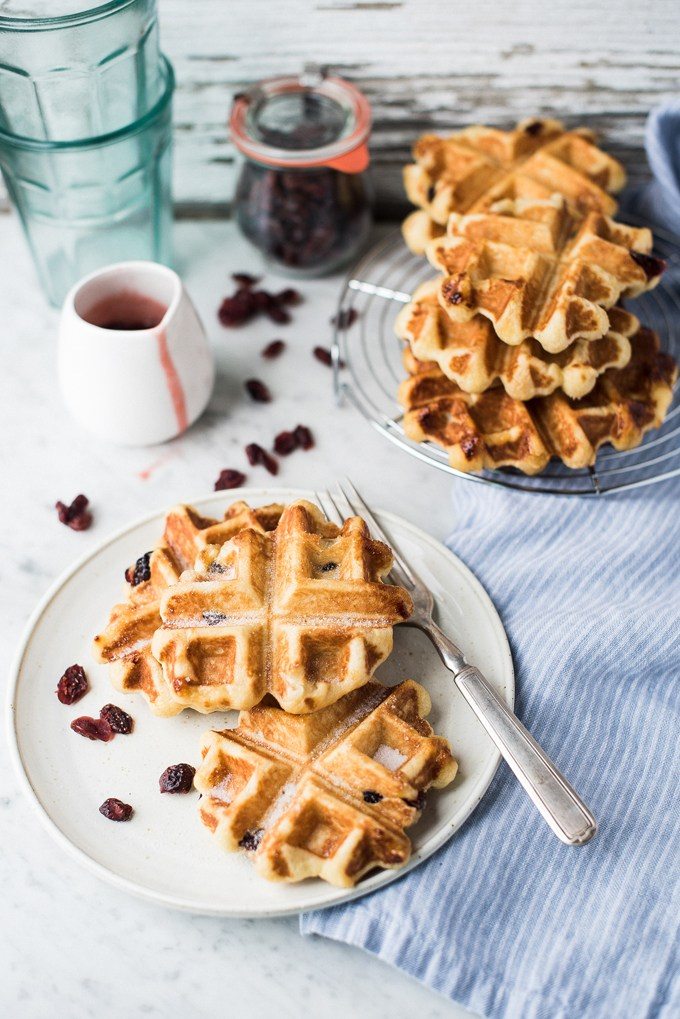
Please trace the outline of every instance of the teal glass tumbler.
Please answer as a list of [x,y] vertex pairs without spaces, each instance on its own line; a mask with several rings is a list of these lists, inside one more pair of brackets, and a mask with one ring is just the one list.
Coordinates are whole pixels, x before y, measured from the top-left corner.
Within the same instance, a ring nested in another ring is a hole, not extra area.
[[62,141],[89,138],[115,131],[139,119],[157,103],[163,91],[156,0],[108,0],[94,5],[70,0],[9,0],[0,5],[0,128],[8,133],[41,140]]
[[42,286],[50,302],[58,307],[71,286],[82,276],[110,263],[128,260],[151,260],[170,265],[172,260],[172,195],[171,191],[172,99],[175,81],[171,63],[162,55],[160,61],[163,87],[160,99],[144,116],[118,130],[92,138],[63,142],[40,141],[16,136],[0,130],[0,167],[11,199],[22,222]]

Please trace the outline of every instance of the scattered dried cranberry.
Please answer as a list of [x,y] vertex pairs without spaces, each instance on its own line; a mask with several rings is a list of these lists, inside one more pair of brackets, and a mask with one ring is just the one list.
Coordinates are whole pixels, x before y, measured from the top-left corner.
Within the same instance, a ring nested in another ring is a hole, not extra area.
[[128,734],[132,732],[134,723],[132,718],[129,714],[119,707],[110,703],[104,706],[100,712],[100,719],[109,725],[113,732],[119,734]]
[[92,514],[87,508],[89,501],[83,494],[78,494],[69,506],[60,501],[56,502],[55,507],[57,511],[59,520],[64,524],[76,531],[80,531],[88,529],[92,522]]
[[261,356],[266,359],[274,359],[279,357],[283,352],[286,346],[283,340],[278,339],[270,342],[261,352]]
[[303,425],[297,425],[293,433],[294,434],[298,447],[306,451],[314,446],[314,440],[311,432],[309,428]]
[[115,734],[108,722],[104,718],[97,719],[87,716],[82,716],[73,720],[70,727],[73,731],[93,741],[101,740],[99,741],[107,742],[114,738]]
[[667,266],[667,262],[654,256],[641,253],[634,250],[630,250],[630,256],[643,270],[648,280],[652,279],[663,274]]
[[251,443],[245,447],[246,454],[251,465],[263,465],[269,473],[273,475],[278,474],[278,463],[270,454],[259,445],[255,443]]
[[218,317],[221,324],[227,327],[233,327],[243,325],[255,315],[257,308],[250,290],[243,289],[238,291],[230,297],[224,298],[218,310]]
[[383,795],[377,791],[371,790],[364,790],[363,793],[363,798],[366,803],[373,804],[379,803],[383,799]]
[[300,304],[303,299],[301,294],[295,288],[287,288],[277,294],[276,297],[277,301],[281,304],[292,306]]
[[160,777],[159,782],[160,792],[174,794],[183,793],[187,793],[191,790],[196,769],[192,766],[186,763],[180,763],[167,767]]
[[239,487],[246,481],[246,476],[240,471],[233,469],[223,469],[220,474],[214,485],[214,490],[217,491]]
[[262,839],[264,833],[264,829],[257,829],[253,831],[246,831],[238,843],[240,847],[250,852],[254,852],[258,847]]
[[134,567],[129,567],[125,572],[125,580],[134,587],[145,581],[150,580],[151,575],[150,562],[151,552],[147,552],[136,560]]
[[57,686],[56,693],[59,700],[62,704],[70,705],[81,699],[89,689],[89,684],[86,675],[82,666],[75,664],[68,667],[60,679]]
[[320,346],[316,346],[313,350],[314,357],[327,366],[332,366],[332,356],[330,350]]
[[252,399],[256,402],[262,402],[264,403],[271,402],[272,398],[271,393],[267,386],[261,381],[257,379],[248,379],[245,383],[245,387]]
[[279,301],[278,297],[267,291],[261,290],[253,293],[257,308],[265,314],[274,322],[278,324],[288,324],[291,320],[291,315]]
[[347,330],[355,323],[359,316],[357,309],[352,307],[348,309],[344,309],[338,312],[331,320],[331,324],[342,330]]
[[329,561],[320,566],[320,571],[323,573],[331,572],[337,569],[338,564],[333,561]]
[[274,451],[279,455],[288,455],[294,451],[298,445],[297,440],[293,432],[287,431],[283,431],[275,437],[274,444]]
[[237,285],[241,288],[250,289],[260,282],[260,278],[252,276],[251,274],[245,273],[233,273],[232,278]]
[[116,798],[109,798],[103,802],[99,808],[99,812],[108,819],[118,822],[124,822],[129,820],[133,813],[133,807]]
[[[321,346],[316,346],[313,350],[313,354],[315,358],[325,365],[330,367],[333,363],[332,355],[330,350]],[[345,368],[345,363],[341,358],[338,362],[338,366],[341,368]]]

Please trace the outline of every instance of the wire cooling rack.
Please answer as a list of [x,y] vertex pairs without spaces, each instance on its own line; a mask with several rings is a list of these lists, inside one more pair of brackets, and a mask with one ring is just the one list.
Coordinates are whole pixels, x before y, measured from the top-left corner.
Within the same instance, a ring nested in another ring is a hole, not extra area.
[[[352,403],[381,434],[412,455],[444,471],[475,482],[534,492],[594,496],[649,485],[680,474],[680,384],[662,428],[650,433],[638,448],[617,453],[611,446],[602,446],[593,467],[570,471],[559,461],[551,461],[543,473],[531,478],[511,467],[466,474],[450,467],[446,452],[435,444],[415,442],[406,436],[402,424],[403,412],[396,399],[397,387],[405,376],[401,359],[403,346],[393,332],[396,315],[418,285],[432,277],[433,270],[422,256],[413,255],[406,247],[398,229],[376,244],[351,271],[344,284],[338,306],[333,349],[334,386],[337,401]],[[657,288],[632,301],[626,301],[626,306],[659,334],[662,346],[680,361],[680,238],[660,231],[655,232],[655,253],[668,260],[668,268]],[[633,217],[626,216],[627,222],[644,226]]]

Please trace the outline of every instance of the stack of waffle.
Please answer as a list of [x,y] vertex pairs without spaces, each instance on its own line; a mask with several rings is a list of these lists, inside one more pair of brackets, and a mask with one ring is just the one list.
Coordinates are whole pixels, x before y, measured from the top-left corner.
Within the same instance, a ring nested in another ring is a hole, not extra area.
[[408,618],[413,607],[407,591],[383,582],[393,564],[389,547],[372,539],[362,518],[350,517],[341,528],[329,522],[315,505],[303,502],[252,509],[244,502],[233,503],[221,521],[203,517],[190,507],[178,506],[167,515],[163,539],[126,571],[126,597],[111,610],[108,624],[93,642],[97,659],[110,665],[113,683],[123,692],[143,694],[155,715],[171,716],[188,707],[203,713],[241,708],[236,729],[208,732],[203,741],[204,760],[194,782],[203,795],[200,816],[227,851],[246,850],[259,872],[271,880],[297,881],[314,875],[341,886],[352,885],[374,867],[398,868],[408,860],[411,846],[405,830],[421,816],[427,788],[448,784],[457,772],[447,741],[434,735],[425,718],[431,702],[424,689],[409,679],[390,689],[371,679],[376,668],[391,653],[393,625]]
[[607,442],[622,450],[638,446],[647,430],[661,426],[670,403],[678,369],[670,356],[660,351],[657,337],[621,306],[624,297],[635,297],[658,284],[665,265],[652,255],[652,232],[624,225],[610,218],[617,208],[612,194],[622,188],[626,177],[620,164],[596,147],[588,131],[567,131],[556,121],[532,119],[507,132],[480,127],[468,128],[446,139],[428,135],[415,143],[415,162],[404,169],[407,196],[420,207],[402,225],[410,250],[424,254],[441,275],[420,288],[397,318],[397,335],[409,344],[404,361],[410,377],[400,387],[406,434],[419,441],[432,441],[447,449],[451,465],[463,472],[510,465],[530,474],[539,473],[554,456],[573,469],[593,465],[598,448]]

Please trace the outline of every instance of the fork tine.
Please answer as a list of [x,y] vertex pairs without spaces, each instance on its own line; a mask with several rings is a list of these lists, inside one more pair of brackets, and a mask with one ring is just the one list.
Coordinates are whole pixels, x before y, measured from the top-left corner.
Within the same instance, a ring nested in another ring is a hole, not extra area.
[[416,574],[402,557],[393,541],[378,523],[375,517],[348,477],[343,480],[350,491],[349,497],[339,481],[336,485],[342,493],[344,499],[355,514],[358,505],[360,515],[366,520],[375,537],[384,542],[391,549],[394,560],[394,565],[391,572],[402,586],[405,582],[407,586],[414,587],[422,583]]
[[345,520],[345,514],[340,509],[331,491],[327,490],[325,494],[329,503],[332,507],[332,514],[329,518],[339,525],[341,528]]
[[329,521],[342,526],[343,521],[328,491],[323,492],[315,492],[315,497],[316,501]]

